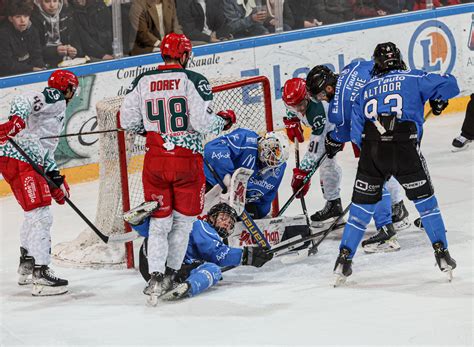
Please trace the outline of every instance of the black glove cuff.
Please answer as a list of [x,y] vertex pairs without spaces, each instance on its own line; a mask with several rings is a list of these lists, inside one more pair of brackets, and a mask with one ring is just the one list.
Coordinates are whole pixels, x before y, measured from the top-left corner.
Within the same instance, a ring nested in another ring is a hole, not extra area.
[[46,174],[54,184],[58,187],[59,187],[63,184],[65,176],[61,175],[59,171],[58,170],[54,170],[46,173]]

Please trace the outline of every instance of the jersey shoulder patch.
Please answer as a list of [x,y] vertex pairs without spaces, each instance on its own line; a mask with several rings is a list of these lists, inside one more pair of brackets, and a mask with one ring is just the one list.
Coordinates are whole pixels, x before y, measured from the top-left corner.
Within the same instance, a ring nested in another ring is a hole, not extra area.
[[184,70],[188,78],[193,84],[198,93],[202,98],[205,101],[209,101],[213,99],[212,87],[206,77],[196,72],[187,70]]
[[48,87],[44,89],[42,93],[44,95],[45,101],[48,104],[53,104],[57,102],[65,100],[64,96],[62,92],[54,88],[50,88]]

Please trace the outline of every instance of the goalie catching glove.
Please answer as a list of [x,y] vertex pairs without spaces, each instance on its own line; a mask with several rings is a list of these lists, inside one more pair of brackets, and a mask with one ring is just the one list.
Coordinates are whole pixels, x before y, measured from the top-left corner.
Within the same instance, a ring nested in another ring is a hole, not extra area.
[[260,267],[273,258],[273,253],[267,253],[265,249],[258,247],[244,247],[243,250],[242,261],[242,265],[248,265],[256,267]]
[[69,187],[65,179],[65,175],[60,175],[60,173],[57,169],[46,173],[46,174],[55,185],[49,185],[52,197],[58,204],[63,205],[65,202],[65,197],[69,198],[70,194],[69,193]]
[[27,126],[23,119],[18,116],[14,115],[12,115],[6,123],[0,124],[0,145],[4,145],[8,140],[9,138],[13,138],[16,135]]
[[[294,168],[293,171],[293,178],[291,184],[292,190],[293,188],[293,193],[295,193],[299,190],[303,183],[303,181],[309,173],[309,171],[302,170],[298,168]],[[308,181],[301,190],[295,197],[299,199],[305,196],[309,190],[310,186],[310,181]]]
[[236,116],[233,110],[225,110],[217,112],[217,115],[222,118],[226,121],[226,123],[223,129],[224,130],[228,130],[230,129],[232,125],[236,123]]
[[432,111],[435,116],[437,116],[441,114],[444,109],[449,105],[448,101],[438,100],[429,100]]

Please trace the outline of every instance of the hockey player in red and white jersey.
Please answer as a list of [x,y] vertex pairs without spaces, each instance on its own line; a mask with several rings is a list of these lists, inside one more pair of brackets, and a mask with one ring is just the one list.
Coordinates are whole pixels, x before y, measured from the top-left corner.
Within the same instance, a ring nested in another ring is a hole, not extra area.
[[121,107],[120,114],[121,126],[129,131],[146,136],[146,151],[142,178],[145,201],[158,201],[160,208],[153,213],[150,223],[148,247],[149,270],[151,277],[143,293],[150,296],[151,302],[175,285],[174,278],[183,261],[193,221],[202,211],[204,204],[205,180],[202,155],[203,151],[202,136],[208,133],[216,134],[228,129],[237,121],[234,112],[230,110],[214,113],[211,106],[213,96],[211,86],[205,77],[195,72],[185,69],[192,50],[191,42],[185,35],[170,33],[163,38],[160,48],[165,64],[152,71],[145,72],[133,81]]
[[[59,138],[41,139],[42,137],[60,135],[64,127],[65,114],[67,104],[73,97],[79,84],[77,77],[72,72],[65,70],[55,70],[48,79],[48,87],[41,92],[30,92],[15,97],[11,104],[9,120],[5,123],[0,124],[0,172],[13,191],[15,197],[24,211],[24,221],[20,231],[20,247],[19,284],[23,285],[33,283],[32,295],[37,296],[63,294],[67,292],[68,281],[55,276],[49,266],[51,259],[50,255],[51,243],[50,230],[53,222],[53,218],[50,208],[52,198],[59,204],[65,204],[65,196],[69,197],[69,188],[65,180],[65,176],[61,176],[53,155],[59,142]],[[55,183],[55,187],[49,186],[46,181],[8,141],[11,137],[36,164],[41,167],[49,178]]]

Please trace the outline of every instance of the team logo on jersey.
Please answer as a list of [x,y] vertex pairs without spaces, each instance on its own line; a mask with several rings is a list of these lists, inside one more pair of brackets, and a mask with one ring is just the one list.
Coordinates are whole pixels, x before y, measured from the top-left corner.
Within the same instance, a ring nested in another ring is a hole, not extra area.
[[437,20],[430,20],[420,25],[415,31],[410,41],[408,53],[409,65],[411,69],[420,69],[426,72],[447,73],[451,73],[454,67],[456,54],[456,45],[453,34],[446,24]]
[[212,91],[212,89],[208,81],[204,79],[200,81],[199,82],[197,86],[200,92],[206,95],[210,95]]

